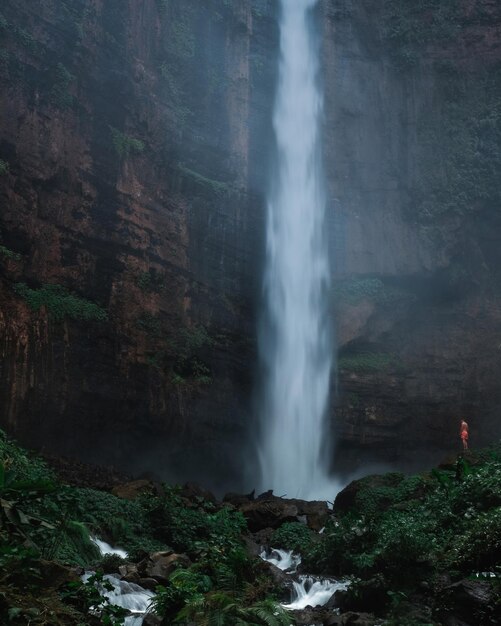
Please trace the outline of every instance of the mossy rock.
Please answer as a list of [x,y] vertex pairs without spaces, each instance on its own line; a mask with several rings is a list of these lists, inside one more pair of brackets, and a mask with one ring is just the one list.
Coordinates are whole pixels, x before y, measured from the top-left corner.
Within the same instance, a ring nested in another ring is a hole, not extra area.
[[[399,473],[390,473],[383,475],[372,475],[352,482],[337,495],[334,504],[334,513],[337,515],[344,515],[351,512],[364,513],[367,508],[375,508],[381,512],[394,503],[394,490],[401,484],[404,479],[403,475]],[[368,506],[370,500],[373,506]]]

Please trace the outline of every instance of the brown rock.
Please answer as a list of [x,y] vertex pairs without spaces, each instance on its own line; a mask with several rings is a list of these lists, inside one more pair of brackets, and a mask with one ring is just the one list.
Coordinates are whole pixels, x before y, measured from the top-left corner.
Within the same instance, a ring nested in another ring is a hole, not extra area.
[[41,560],[39,564],[40,572],[40,586],[46,589],[56,589],[69,582],[79,581],[80,579],[81,572],[79,568],[70,568],[53,561],[45,561]]
[[150,493],[154,491],[154,484],[148,480],[137,480],[117,486],[112,489],[112,494],[122,499],[133,500],[146,493]]
[[138,571],[143,578],[152,578],[162,584],[168,582],[169,577],[178,566],[190,567],[191,563],[190,559],[185,554],[177,554],[169,551],[150,554],[149,557],[138,564]]
[[298,512],[297,506],[279,498],[264,500],[257,500],[243,504],[240,509],[247,521],[250,532],[255,532],[267,528],[277,528],[285,522],[297,520]]
[[184,498],[185,498],[191,502],[195,501],[197,499],[202,499],[213,504],[217,504],[217,500],[213,493],[205,489],[196,483],[192,482],[187,482],[183,487],[180,494]]
[[155,591],[158,585],[159,584],[157,580],[153,578],[140,578],[137,584],[138,584],[145,589],[152,591]]

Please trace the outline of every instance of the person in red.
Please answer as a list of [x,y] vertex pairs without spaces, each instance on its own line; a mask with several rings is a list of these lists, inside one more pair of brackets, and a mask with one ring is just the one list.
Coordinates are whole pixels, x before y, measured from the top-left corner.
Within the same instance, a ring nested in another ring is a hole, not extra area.
[[468,450],[468,442],[469,430],[468,423],[463,419],[461,420],[460,431],[460,436],[462,440],[463,444],[463,448],[464,450]]

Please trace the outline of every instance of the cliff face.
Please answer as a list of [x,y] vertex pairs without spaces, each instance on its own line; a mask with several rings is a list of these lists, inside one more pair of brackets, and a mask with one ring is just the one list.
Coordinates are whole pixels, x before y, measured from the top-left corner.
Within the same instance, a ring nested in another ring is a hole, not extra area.
[[[241,457],[252,438],[256,323],[264,233],[264,192],[268,175],[277,42],[276,3],[269,1],[123,0],[3,1],[0,18],[0,278],[1,424],[27,443],[64,454],[213,483],[243,474]],[[324,37],[326,166],[329,184],[329,229],[334,278],[333,311],[340,346],[338,394],[333,393],[332,421],[340,442],[339,464],[352,466],[355,459],[412,459],[411,450],[453,447],[460,412],[471,418],[472,439],[478,444],[497,434],[500,316],[499,188],[494,175],[499,144],[498,111],[501,13],[495,2],[447,3],[448,8],[411,11],[404,1],[324,2],[318,14]]]
[[421,462],[428,452],[437,457],[458,444],[458,417],[470,420],[472,445],[486,444],[499,435],[501,298],[500,283],[501,186],[494,172],[499,167],[501,68],[501,11],[497,2],[433,2],[418,4],[389,0],[375,5],[369,2],[324,3],[324,18],[326,106],[325,140],[329,190],[330,239],[336,281],[333,297],[338,326],[339,356],[339,393],[332,421],[338,432],[339,464],[353,466],[354,460],[397,460],[400,464]]
[[[249,421],[254,336],[253,305],[257,227],[252,223],[255,201],[249,188],[250,129],[261,126],[266,110],[251,114],[251,82],[267,81],[267,69],[254,43],[253,26],[264,18],[247,3],[180,1],[68,1],[2,2],[0,158],[5,165],[0,179],[1,223],[1,374],[2,424],[26,442],[49,450],[140,469],[171,468],[175,476],[186,477],[230,472]],[[107,320],[78,319],[89,300],[107,312]],[[66,313],[72,293],[83,299],[73,313]],[[44,285],[60,285],[69,291],[53,294]],[[260,72],[252,79],[252,66]]]

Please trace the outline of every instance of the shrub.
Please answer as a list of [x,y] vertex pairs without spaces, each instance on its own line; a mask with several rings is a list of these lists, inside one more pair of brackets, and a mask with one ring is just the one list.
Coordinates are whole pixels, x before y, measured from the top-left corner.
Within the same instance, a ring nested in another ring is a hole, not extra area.
[[2,245],[0,245],[0,256],[2,256],[5,258],[12,260],[17,261],[21,260],[22,256],[22,255],[11,250]]
[[75,295],[70,292],[65,288],[59,285],[47,284],[38,289],[32,289],[23,283],[18,283],[14,287],[16,293],[24,299],[32,310],[38,311],[44,306],[51,318],[57,321],[61,321],[66,317],[77,320],[90,321],[104,321],[108,319],[107,312],[102,308],[96,304],[88,300]]
[[293,522],[288,522],[283,524],[276,530],[274,532],[271,539],[271,545],[280,548],[297,552],[302,552],[307,548],[311,541],[312,534],[309,528],[304,524]]
[[123,133],[110,125],[110,129],[112,137],[113,145],[118,155],[122,159],[127,159],[131,153],[142,153],[145,147],[144,143],[140,140],[132,137]]

